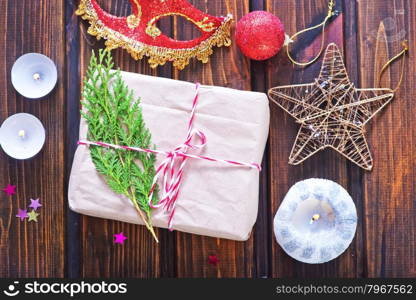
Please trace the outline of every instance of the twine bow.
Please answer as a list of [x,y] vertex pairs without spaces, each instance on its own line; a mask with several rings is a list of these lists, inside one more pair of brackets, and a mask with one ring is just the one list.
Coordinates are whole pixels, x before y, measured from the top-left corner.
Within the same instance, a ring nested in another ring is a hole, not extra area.
[[[158,154],[166,156],[157,168],[156,173],[153,180],[152,187],[149,193],[148,202],[151,208],[162,208],[169,213],[168,226],[169,230],[173,230],[173,219],[175,212],[175,208],[183,179],[184,169],[189,158],[222,163],[230,165],[247,167],[256,169],[261,172],[261,166],[256,163],[249,163],[237,161],[219,159],[201,155],[197,155],[188,153],[189,150],[200,150],[205,147],[207,143],[207,139],[205,135],[201,130],[193,128],[197,103],[198,104],[200,84],[197,83],[194,97],[192,107],[190,118],[188,122],[188,127],[186,140],[171,151],[165,151],[118,145],[101,142],[93,142],[84,140],[77,143],[80,145],[90,145],[110,148],[120,150],[125,150]],[[162,195],[158,203],[154,204],[152,200],[155,189],[160,176],[163,176]],[[199,143],[196,143],[195,139],[199,139]]]

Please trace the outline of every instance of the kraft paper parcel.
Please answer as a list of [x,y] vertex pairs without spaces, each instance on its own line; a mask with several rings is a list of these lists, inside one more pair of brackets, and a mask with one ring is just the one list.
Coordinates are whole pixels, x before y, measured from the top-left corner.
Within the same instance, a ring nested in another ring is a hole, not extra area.
[[[173,222],[175,230],[214,237],[243,241],[248,239],[257,217],[259,190],[259,173],[256,169],[194,159],[190,158],[187,164]],[[202,150],[189,152],[198,155],[205,155],[222,159],[261,163],[269,128],[269,108],[267,96],[262,93],[243,91],[213,86],[201,86],[194,127],[203,131],[207,138],[207,144]],[[135,98],[141,97],[141,105],[145,121],[152,134],[152,141],[158,150],[169,151],[183,143],[186,138],[188,121],[195,91],[195,84],[174,80],[125,72],[121,75],[129,87],[134,90]],[[97,172],[91,159],[88,146],[79,145],[75,154],[69,185],[69,205],[71,209],[82,214],[132,223],[143,224],[130,200],[113,192],[107,185],[103,177]],[[167,228],[168,214],[161,209],[154,209],[153,214],[153,224],[158,227]],[[80,139],[86,139],[87,127],[85,120],[81,119],[80,128]],[[158,155],[156,167],[165,157]]]

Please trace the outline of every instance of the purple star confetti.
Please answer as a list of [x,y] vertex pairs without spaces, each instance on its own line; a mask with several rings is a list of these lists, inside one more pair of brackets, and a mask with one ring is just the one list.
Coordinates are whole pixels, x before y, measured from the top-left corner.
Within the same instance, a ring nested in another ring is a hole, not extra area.
[[4,192],[9,196],[13,195],[17,192],[15,192],[16,186],[8,184],[6,188],[3,189]]
[[42,204],[38,202],[41,200],[38,198],[36,199],[30,199],[31,203],[29,206],[29,208],[34,208],[32,209],[36,211],[37,209],[38,208],[42,206]]
[[28,218],[28,214],[26,209],[22,210],[24,209],[18,209],[18,215],[17,213],[16,217],[20,218],[21,221],[24,221],[25,218]]
[[114,239],[114,244],[124,244],[124,242],[127,238],[128,237],[124,236],[123,232],[118,233],[120,234],[114,234],[115,240]]

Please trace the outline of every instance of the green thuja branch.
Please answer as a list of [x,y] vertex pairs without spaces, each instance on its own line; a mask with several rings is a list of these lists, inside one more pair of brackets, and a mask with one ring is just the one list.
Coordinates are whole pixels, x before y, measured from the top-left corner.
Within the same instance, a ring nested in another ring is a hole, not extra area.
[[[141,99],[134,99],[133,93],[123,81],[119,70],[114,71],[112,57],[110,51],[100,50],[98,57],[93,52],[84,83],[82,109],[81,114],[88,123],[88,139],[94,142],[98,141],[112,144],[146,148],[151,148],[151,134],[145,125],[139,105]],[[155,174],[155,156],[147,153],[112,149],[100,147],[89,147],[92,159],[98,172],[104,176],[109,187],[115,192],[126,196],[131,200],[146,226],[157,241],[156,235],[151,222],[151,208],[148,202],[148,196],[152,186],[152,181]],[[155,192],[152,200],[156,202],[157,192]]]

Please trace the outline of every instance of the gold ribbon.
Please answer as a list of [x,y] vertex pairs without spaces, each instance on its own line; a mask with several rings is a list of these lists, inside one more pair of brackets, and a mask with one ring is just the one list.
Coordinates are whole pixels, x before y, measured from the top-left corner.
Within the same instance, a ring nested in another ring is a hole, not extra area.
[[402,43],[403,50],[400,52],[385,63],[380,72],[378,80],[378,86],[380,86],[381,79],[384,72],[393,62],[402,56],[404,57],[401,67],[401,73],[399,81],[395,89],[393,89],[393,93],[394,91],[395,93],[400,86],[402,82],[404,73],[404,68],[406,60],[406,52],[407,54],[409,48],[408,46],[408,42],[409,41],[405,40]]
[[[287,45],[286,50],[289,60],[294,64],[300,66],[306,66],[311,64],[317,60],[319,58],[323,51],[325,39],[325,26],[328,21],[334,14],[333,9],[335,5],[335,0],[330,0],[328,6],[328,11],[326,16],[324,20],[319,24],[302,30],[296,33],[290,37],[290,41]],[[289,49],[290,42],[292,42],[294,38],[301,34],[314,29],[321,27],[322,25],[322,36],[321,47],[319,52],[313,59],[308,62],[299,62],[294,59],[291,55]]]

